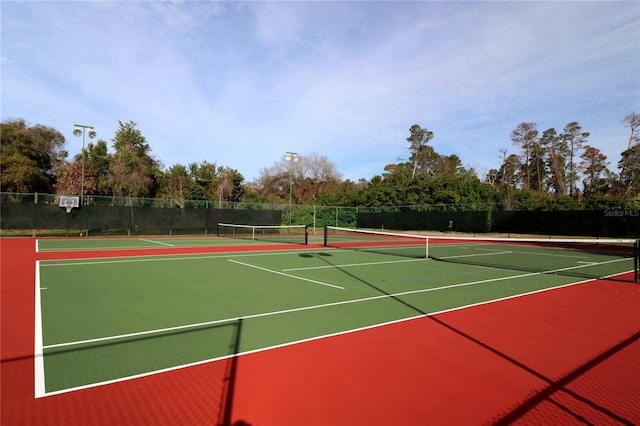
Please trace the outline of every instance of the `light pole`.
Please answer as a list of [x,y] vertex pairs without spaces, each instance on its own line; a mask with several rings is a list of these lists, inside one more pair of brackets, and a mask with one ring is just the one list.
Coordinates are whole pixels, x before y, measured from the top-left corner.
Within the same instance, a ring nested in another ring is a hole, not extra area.
[[293,152],[286,152],[285,159],[287,161],[290,163],[290,179],[289,214],[289,226],[291,229],[292,221],[292,198],[293,176],[293,163],[299,161],[299,157],[297,153]]
[[84,125],[78,124],[74,124],[74,128],[73,132],[74,136],[78,137],[82,136],[82,165],[81,180],[81,184],[80,205],[84,205],[84,192],[85,158],[85,133],[88,133],[89,138],[92,139],[96,137],[96,133],[93,129],[93,126]]

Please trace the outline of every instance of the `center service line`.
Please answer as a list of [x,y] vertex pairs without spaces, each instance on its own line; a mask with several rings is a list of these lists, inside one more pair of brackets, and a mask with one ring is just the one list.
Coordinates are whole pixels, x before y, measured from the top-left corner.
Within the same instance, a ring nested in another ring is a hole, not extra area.
[[340,286],[306,278],[293,275],[278,271],[276,271],[266,268],[246,263],[232,259],[227,259],[231,262],[245,266],[257,269],[276,274],[292,278],[310,282],[326,286],[344,290],[345,288]]

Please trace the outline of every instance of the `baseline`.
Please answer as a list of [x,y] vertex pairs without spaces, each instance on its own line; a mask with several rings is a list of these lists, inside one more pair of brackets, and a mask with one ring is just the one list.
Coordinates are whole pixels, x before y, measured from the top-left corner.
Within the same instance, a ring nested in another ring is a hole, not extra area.
[[[172,367],[119,378],[46,393],[40,396],[45,397],[63,394],[83,389],[87,389],[167,372],[177,370],[194,365],[198,365],[230,358],[234,356],[241,356],[258,353],[342,335],[345,335],[411,321],[419,318],[430,317],[442,314],[519,298],[594,281],[596,280],[586,280],[537,290],[533,291],[446,309],[429,313],[425,315],[422,314],[371,325],[283,343],[261,348],[244,351],[233,355],[227,355],[184,365],[179,365]],[[154,330],[124,335],[107,337],[47,346],[44,348],[70,346],[93,342],[111,340],[154,333],[162,331],[168,331],[237,320],[241,320],[320,308],[392,297],[399,295],[438,290],[453,287],[444,285],[444,287],[377,296],[354,300],[330,303],[314,306],[297,308],[274,312],[270,312],[208,322],[169,328],[161,330]],[[455,287],[482,283],[482,282],[455,284]],[[528,276],[537,274],[524,274]],[[483,282],[492,280],[483,280]]]

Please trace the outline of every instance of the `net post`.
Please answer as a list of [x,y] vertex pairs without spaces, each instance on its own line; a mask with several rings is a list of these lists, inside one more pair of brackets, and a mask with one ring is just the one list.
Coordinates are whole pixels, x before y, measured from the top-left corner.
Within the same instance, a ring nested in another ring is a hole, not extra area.
[[633,251],[634,273],[634,277],[633,281],[636,283],[640,282],[639,281],[639,274],[640,252],[640,239],[635,239],[633,245]]
[[324,227],[324,235],[323,244],[325,247],[328,246],[328,227],[326,224]]
[[429,259],[429,238],[428,235],[425,239],[425,259]]
[[305,225],[304,230],[304,245],[308,245],[308,225]]

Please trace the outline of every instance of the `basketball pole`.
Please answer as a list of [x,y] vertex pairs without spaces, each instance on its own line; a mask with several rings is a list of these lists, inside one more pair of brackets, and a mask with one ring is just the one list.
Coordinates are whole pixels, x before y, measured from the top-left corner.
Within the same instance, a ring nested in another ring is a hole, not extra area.
[[87,133],[87,128],[89,138],[92,139],[96,137],[96,133],[93,129],[93,126],[84,125],[78,124],[74,124],[74,128],[73,133],[76,137],[82,136],[82,150],[81,179],[81,183],[80,204],[84,206],[84,188],[85,166],[85,133]]

